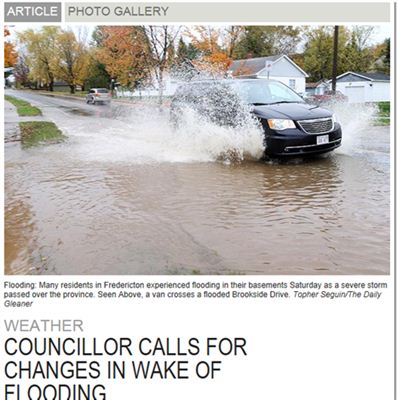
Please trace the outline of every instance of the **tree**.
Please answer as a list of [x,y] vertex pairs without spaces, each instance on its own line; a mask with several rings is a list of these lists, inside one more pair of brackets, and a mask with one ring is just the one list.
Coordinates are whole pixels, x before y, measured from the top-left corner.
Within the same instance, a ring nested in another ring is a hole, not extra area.
[[240,34],[233,53],[233,58],[238,59],[254,58],[279,54],[288,54],[295,53],[298,45],[301,39],[301,29],[297,27],[287,26],[246,26]]
[[89,75],[84,85],[86,89],[102,87],[106,88],[110,86],[111,77],[107,71],[105,66],[97,56],[97,48],[101,47],[103,37],[101,27],[97,26],[94,30],[92,34],[89,51]]
[[309,75],[311,81],[318,81],[323,79],[327,79],[331,76],[332,64],[333,35],[331,28],[324,26],[307,31],[307,41],[304,53],[304,69]]
[[194,60],[198,57],[199,51],[191,44],[193,43],[186,44],[182,36],[181,36],[178,42],[176,54],[173,65],[171,67],[171,72],[174,77],[180,81],[189,80],[198,75],[198,72],[191,61]]
[[201,53],[201,54],[209,56],[210,55],[222,51],[221,45],[220,43],[221,33],[220,29],[213,26],[195,26],[193,30],[187,32],[187,34],[190,38],[192,43]]
[[390,38],[389,38],[385,40],[384,44],[384,48],[381,54],[381,55],[383,58],[383,65],[384,65],[382,73],[383,72],[387,74],[390,74]]
[[105,38],[104,26],[96,26],[92,34],[91,43],[92,46],[97,47],[103,47],[103,43]]
[[186,44],[183,38],[184,37],[180,37],[177,48],[176,59],[176,64],[181,64],[187,61],[188,60],[190,61],[196,59],[199,55],[199,51],[192,43]]
[[168,68],[173,66],[173,65],[176,61],[176,52],[174,43],[171,43],[169,47],[167,53],[167,60]]
[[[11,42],[5,40],[4,43],[4,67],[11,67],[15,65],[16,64],[18,55],[15,49],[15,48],[14,44],[10,43]],[[10,36],[10,32],[7,27],[4,27],[4,38]]]
[[[334,28],[331,26],[323,26],[316,28],[309,28],[305,33],[306,41],[303,60],[303,64],[302,68],[310,75],[310,81],[317,81],[330,78],[332,74],[333,56],[334,40],[333,42],[334,32]],[[349,39],[349,32],[344,26],[339,26],[337,64],[337,75],[347,71],[348,65],[350,55],[347,48],[347,44]]]
[[184,40],[183,41],[183,37],[180,37],[178,44],[176,57],[176,61],[177,63],[181,63],[188,59],[188,48]]
[[[374,30],[373,27],[359,26],[355,26],[350,30],[343,26],[339,26],[338,53],[338,65],[337,74],[339,75],[347,71],[364,72],[368,71],[374,63],[375,55],[375,51],[370,45],[371,36]],[[331,76],[332,56],[333,46],[332,42],[333,32],[333,28],[328,26],[323,26],[316,28],[308,28],[305,33],[306,41],[303,60],[303,64],[299,64],[310,76],[310,80],[315,81],[322,79],[327,79]]]
[[229,67],[232,61],[223,42],[222,29],[211,26],[197,26],[191,31],[187,32],[187,34],[190,38],[192,45],[198,50],[199,55],[194,62],[194,64],[199,70],[212,75],[223,75]]
[[73,31],[63,31],[56,37],[56,56],[53,60],[53,67],[58,78],[66,82],[69,85],[72,95],[75,91],[76,85],[83,85],[88,76],[89,59],[88,50],[84,44],[76,39],[76,37]]
[[144,27],[146,38],[146,42],[150,50],[149,65],[158,84],[159,92],[159,104],[161,105],[163,100],[164,84],[164,74],[169,66],[169,50],[174,44],[177,36],[179,32],[179,28],[175,28],[172,26],[162,25],[164,26],[154,26],[150,25]]
[[371,67],[372,70],[381,72],[390,75],[390,38],[388,38],[382,43],[377,45],[372,49],[374,62]]
[[346,46],[344,58],[345,62],[345,69],[357,72],[365,72],[369,70],[374,61],[374,52],[369,46],[369,41],[374,30],[374,27],[370,26],[354,26],[349,35]]
[[26,60],[27,58],[25,54],[21,51],[20,51],[18,55],[18,59],[16,65],[15,63],[14,75],[18,84],[24,86],[30,86],[31,82],[29,78],[30,72],[28,64]]
[[144,30],[140,27],[126,26],[100,26],[94,32],[93,39],[99,47],[96,51],[95,57],[98,62],[104,65],[106,71],[110,77],[116,80],[123,85],[133,89],[143,82],[150,78],[148,63],[150,56],[149,50]]
[[236,47],[235,55],[237,59],[242,59],[259,57],[272,55],[272,46],[269,42],[265,40],[263,28],[265,27],[250,26],[246,26],[244,32],[243,37],[239,42]]
[[243,34],[244,30],[244,26],[230,26],[225,29],[224,34],[224,39],[225,47],[227,54],[228,57],[232,59],[234,58],[236,47]]
[[369,42],[375,30],[374,26],[357,25],[352,28],[352,36],[354,35],[357,47],[359,51],[363,51],[369,47]]
[[109,88],[111,81],[112,77],[110,75],[107,71],[105,65],[99,61],[95,49],[91,49],[89,53],[89,74],[85,82],[85,89],[88,90],[91,88]]
[[30,79],[39,83],[39,85],[45,85],[52,92],[55,78],[55,73],[54,69],[56,64],[54,60],[56,57],[56,41],[60,31],[59,27],[51,26],[47,26],[38,31],[30,29],[19,34],[18,38],[22,46],[24,46],[26,50],[26,64],[28,65],[30,72]]

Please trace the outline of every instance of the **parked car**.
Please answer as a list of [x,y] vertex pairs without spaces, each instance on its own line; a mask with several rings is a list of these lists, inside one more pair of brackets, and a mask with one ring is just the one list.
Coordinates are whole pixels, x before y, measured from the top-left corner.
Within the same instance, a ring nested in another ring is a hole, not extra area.
[[93,88],[91,89],[90,89],[86,97],[86,103],[89,104],[104,103],[109,104],[111,100],[111,94],[108,89],[104,88]]
[[324,153],[334,150],[341,145],[342,135],[342,130],[331,111],[307,103],[295,92],[287,86],[278,81],[263,79],[227,79],[225,80],[211,80],[190,82],[178,88],[172,100],[170,113],[172,122],[178,126],[183,108],[191,108],[212,121],[221,125],[235,125],[239,117],[239,113],[244,111],[239,100],[250,106],[251,113],[259,122],[264,133],[265,155],[272,156],[300,156]]

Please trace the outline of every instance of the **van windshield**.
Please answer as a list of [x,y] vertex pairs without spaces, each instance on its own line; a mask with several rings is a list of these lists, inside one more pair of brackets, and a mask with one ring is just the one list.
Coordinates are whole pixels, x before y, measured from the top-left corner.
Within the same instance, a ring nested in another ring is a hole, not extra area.
[[244,102],[255,105],[266,105],[271,104],[304,102],[302,98],[295,92],[285,85],[276,81],[272,81],[263,79],[256,79],[258,80],[246,81],[241,81],[235,80],[230,82],[230,84],[233,88],[237,92]]

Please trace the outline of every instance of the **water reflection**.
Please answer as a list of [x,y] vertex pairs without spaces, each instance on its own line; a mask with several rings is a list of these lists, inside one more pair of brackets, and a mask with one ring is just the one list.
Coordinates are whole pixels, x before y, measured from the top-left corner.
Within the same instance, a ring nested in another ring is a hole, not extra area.
[[35,231],[36,229],[28,197],[22,193],[18,194],[14,192],[9,194],[10,199],[6,201],[5,218],[6,222],[5,227],[5,274],[15,274],[38,273],[32,265],[33,254],[35,247]]

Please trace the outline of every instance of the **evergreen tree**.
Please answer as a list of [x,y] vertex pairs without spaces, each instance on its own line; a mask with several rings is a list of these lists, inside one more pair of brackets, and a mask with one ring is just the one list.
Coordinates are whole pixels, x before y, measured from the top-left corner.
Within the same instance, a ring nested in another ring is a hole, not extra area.
[[176,61],[178,64],[182,63],[187,60],[193,60],[197,58],[200,54],[199,50],[195,47],[192,43],[186,44],[182,37],[179,40],[178,46],[177,50]]
[[300,40],[301,30],[300,28],[288,26],[246,26],[240,40],[236,44],[233,56],[236,59],[242,59],[260,57],[279,54],[288,54],[295,53],[298,44]]
[[327,27],[321,27],[310,31],[307,33],[308,38],[304,53],[304,70],[310,75],[310,80],[314,82],[331,77],[332,69],[333,39],[332,31]]
[[186,59],[188,58],[188,49],[186,44],[182,37],[180,37],[178,45],[177,52],[176,60],[178,64],[182,62]]

